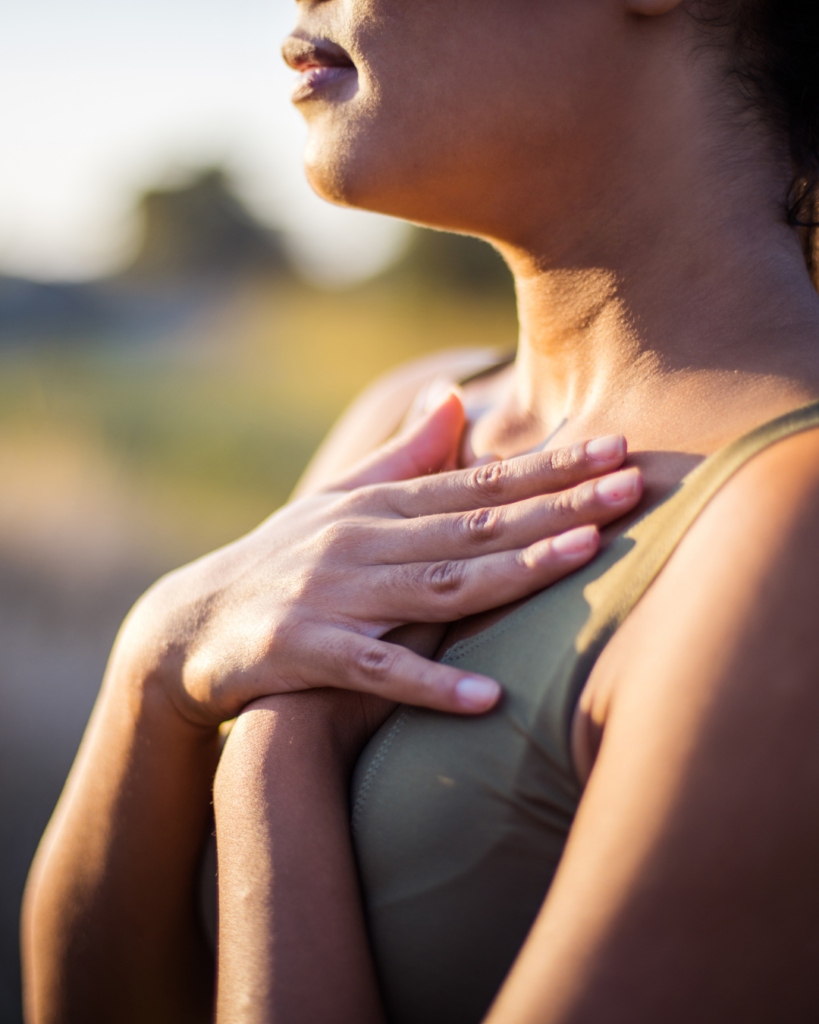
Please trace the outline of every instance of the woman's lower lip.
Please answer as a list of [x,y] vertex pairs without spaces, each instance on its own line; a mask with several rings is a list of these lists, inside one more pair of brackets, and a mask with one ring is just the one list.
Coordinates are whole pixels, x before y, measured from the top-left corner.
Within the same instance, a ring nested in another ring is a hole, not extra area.
[[338,83],[351,74],[356,74],[356,69],[351,66],[315,66],[304,71],[300,74],[295,86],[291,97],[293,102],[297,102],[308,99],[314,96],[320,91]]

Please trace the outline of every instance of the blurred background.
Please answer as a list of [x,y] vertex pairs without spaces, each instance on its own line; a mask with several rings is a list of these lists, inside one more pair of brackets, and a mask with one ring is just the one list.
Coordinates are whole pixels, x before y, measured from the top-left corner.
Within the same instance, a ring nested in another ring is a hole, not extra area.
[[487,346],[507,351],[515,342],[514,298],[507,270],[490,248],[477,241],[415,229],[384,218],[331,208],[314,197],[301,176],[303,125],[287,101],[293,77],[277,53],[294,15],[291,0],[0,0],[0,602],[0,808],[0,1022],[20,1024],[18,914],[24,876],[79,742],[118,624],[140,592],[160,574],[251,529],[283,502],[328,426],[359,389],[393,366],[440,348]]

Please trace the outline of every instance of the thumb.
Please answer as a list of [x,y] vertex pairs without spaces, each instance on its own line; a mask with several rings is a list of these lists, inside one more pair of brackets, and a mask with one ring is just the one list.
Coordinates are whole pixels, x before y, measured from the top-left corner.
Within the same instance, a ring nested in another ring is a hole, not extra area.
[[407,430],[382,446],[355,466],[332,488],[347,490],[374,484],[409,479],[430,474],[453,467],[457,462],[457,454],[465,423],[465,415],[460,390],[453,385],[436,406],[417,421]]

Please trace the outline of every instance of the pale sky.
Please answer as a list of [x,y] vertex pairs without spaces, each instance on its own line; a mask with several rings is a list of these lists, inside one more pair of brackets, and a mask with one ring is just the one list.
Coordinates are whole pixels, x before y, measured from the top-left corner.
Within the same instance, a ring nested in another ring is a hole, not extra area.
[[288,100],[293,74],[282,62],[278,50],[294,19],[294,0],[0,0],[0,272],[45,278],[84,279],[114,268],[126,258],[134,236],[128,209],[135,192],[148,185],[174,180],[187,170],[216,162],[232,167],[249,202],[260,216],[294,230],[297,249],[319,275],[340,280],[374,270],[399,249],[404,232],[394,221],[330,207],[312,195],[300,169],[305,127]]

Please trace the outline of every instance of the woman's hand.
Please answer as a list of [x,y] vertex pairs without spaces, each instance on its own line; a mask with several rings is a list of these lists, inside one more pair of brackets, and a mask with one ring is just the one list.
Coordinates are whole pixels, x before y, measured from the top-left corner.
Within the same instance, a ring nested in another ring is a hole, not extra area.
[[453,463],[465,415],[455,392],[403,437],[381,449],[331,490],[289,503],[248,536],[164,578],[140,602],[125,627],[115,657],[138,657],[142,678],[158,679],[179,712],[191,722],[210,726],[235,716],[246,704],[262,696],[328,686],[373,693],[389,699],[455,712],[484,712],[498,699],[499,688],[492,680],[467,678],[461,670],[434,663],[381,638],[395,627],[412,622],[448,622],[528,596],[578,568],[594,555],[599,545],[597,526],[617,518],[637,504],[642,490],[638,469],[607,476],[625,460],[625,442],[620,436],[458,471],[438,472]]

